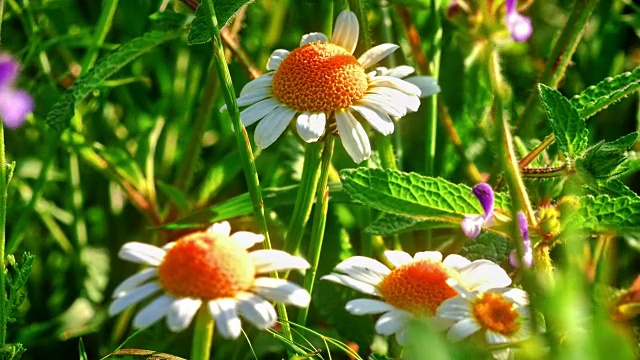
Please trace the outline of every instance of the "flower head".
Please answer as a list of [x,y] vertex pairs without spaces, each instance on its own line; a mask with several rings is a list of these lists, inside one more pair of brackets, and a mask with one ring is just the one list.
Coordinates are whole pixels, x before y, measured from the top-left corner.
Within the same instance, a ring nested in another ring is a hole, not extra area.
[[514,250],[510,253],[509,260],[510,264],[515,267],[518,267],[522,264],[528,268],[532,266],[533,262],[533,257],[531,241],[529,237],[529,232],[528,227],[527,220],[523,212],[519,212],[517,215],[517,219],[522,238],[522,244],[524,251],[521,261],[518,259],[516,250]]
[[26,91],[14,88],[13,84],[18,76],[20,67],[17,61],[9,55],[5,54],[0,54],[0,116],[4,124],[10,128],[16,128],[22,125],[26,118],[26,115],[32,112],[33,108],[33,101],[31,97]]
[[526,17],[517,12],[517,0],[506,0],[506,14],[505,21],[508,29],[514,41],[519,42],[523,42],[527,40],[531,35],[533,30],[532,25],[531,19],[528,17]]
[[480,183],[473,187],[472,192],[479,201],[484,211],[484,214],[474,215],[465,215],[465,216],[461,223],[462,229],[466,236],[473,239],[477,238],[483,226],[489,226],[493,223],[494,203],[494,194],[491,186],[485,183]]
[[359,28],[356,16],[348,11],[342,11],[337,19],[331,41],[323,33],[311,33],[303,36],[299,47],[291,52],[283,49],[274,50],[266,67],[270,71],[245,85],[238,99],[238,106],[250,106],[239,114],[245,127],[259,121],[254,134],[256,145],[261,148],[266,148],[276,141],[295,117],[297,133],[305,142],[314,142],[319,140],[328,126],[333,126],[333,120],[347,152],[357,164],[371,156],[371,148],[367,133],[356,117],[366,120],[375,130],[386,136],[394,132],[393,117],[402,117],[409,111],[416,111],[420,104],[421,87],[393,76],[377,74],[365,71],[398,49],[398,45],[386,43],[373,47],[357,58],[353,55],[358,40]]
[[407,334],[408,322],[415,318],[424,319],[437,328],[446,328],[446,324],[433,318],[438,308],[444,301],[457,295],[457,291],[446,283],[450,279],[455,279],[469,291],[484,291],[491,288],[498,288],[510,285],[511,280],[502,268],[488,260],[477,260],[472,262],[459,255],[448,255],[443,262],[442,253],[435,251],[418,252],[412,257],[403,251],[386,251],[385,256],[394,267],[390,269],[379,261],[361,256],[350,257],[335,267],[337,272],[321,278],[347,286],[369,295],[378,296],[382,300],[368,299],[357,299],[349,301],[346,305],[346,310],[355,315],[374,314],[383,314],[376,323],[376,331],[383,335],[396,334],[397,341],[405,345],[408,341]]
[[275,324],[277,317],[271,301],[286,303],[301,307],[307,306],[310,300],[309,292],[285,280],[256,276],[260,274],[281,270],[309,268],[309,264],[303,259],[278,250],[258,250],[250,253],[245,250],[264,240],[263,236],[248,232],[237,232],[230,235],[230,225],[226,222],[215,224],[206,231],[191,233],[161,248],[147,244],[135,242],[125,243],[119,253],[119,257],[128,261],[151,266],[124,280],[113,292],[114,300],[109,308],[109,315],[114,315],[150,297],[158,295],[135,316],[132,324],[137,328],[145,328],[164,318],[170,331],[180,331],[186,329],[200,307],[206,305],[222,336],[229,338],[237,338],[241,331],[240,315],[260,329],[270,328]]

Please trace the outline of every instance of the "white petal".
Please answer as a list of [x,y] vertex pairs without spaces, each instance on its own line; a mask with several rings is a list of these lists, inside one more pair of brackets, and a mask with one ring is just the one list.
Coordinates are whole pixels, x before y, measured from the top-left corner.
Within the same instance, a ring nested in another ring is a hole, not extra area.
[[279,66],[282,61],[288,56],[290,52],[287,50],[282,49],[278,49],[273,52],[268,61],[266,68],[271,71],[276,70]]
[[274,271],[278,271],[292,269],[306,269],[310,267],[310,265],[307,261],[300,257],[294,256],[286,252],[278,250],[257,250],[250,253],[256,268],[256,273],[266,273]]
[[399,267],[406,264],[410,263],[414,261],[412,257],[407,253],[403,251],[395,250],[388,250],[383,253],[388,260],[388,261],[396,267]]
[[119,284],[114,290],[113,295],[115,298],[123,296],[127,292],[137,287],[153,277],[157,274],[157,268],[151,267],[142,270],[126,279]]
[[525,306],[529,304],[528,295],[525,291],[520,289],[514,288],[507,289],[496,289],[495,292],[501,293],[506,299],[520,306]]
[[246,231],[238,231],[231,235],[230,237],[237,242],[246,249],[250,248],[256,244],[260,243],[264,241],[264,235]]
[[507,343],[511,342],[511,339],[503,335],[494,332],[487,329],[486,334],[486,339],[487,343],[492,344],[500,344]]
[[476,291],[483,292],[489,289],[506,287],[510,285],[512,281],[507,274],[506,271],[496,264],[488,260],[481,259],[474,261],[460,270],[460,281],[464,287],[472,291]]
[[414,260],[421,261],[441,262],[442,260],[442,254],[438,251],[425,251],[423,252],[419,252],[414,255]]
[[422,98],[430,96],[439,93],[441,90],[438,84],[436,79],[431,77],[425,76],[415,76],[404,79],[405,81],[413,84],[419,88],[421,92],[419,96]]
[[461,320],[472,316],[471,305],[469,301],[460,296],[456,296],[446,300],[437,308],[436,315],[438,317],[451,320]]
[[400,47],[395,44],[385,43],[376,46],[368,50],[359,57],[358,61],[364,69],[366,69],[374,65],[392,53]]
[[389,69],[381,67],[376,68],[379,75],[384,76],[390,76],[398,78],[404,78],[409,75],[415,72],[415,70],[413,67],[406,65],[402,65]]
[[356,299],[350,301],[346,303],[345,309],[350,313],[355,315],[378,314],[396,309],[392,306],[383,301],[371,299]]
[[117,315],[125,309],[138,303],[142,301],[150,296],[160,290],[160,288],[156,282],[145,284],[138,288],[137,288],[114,300],[109,307],[108,312],[110,316]]
[[355,279],[349,276],[345,275],[332,273],[333,274],[326,275],[321,278],[322,280],[326,280],[334,282],[351,288],[366,294],[374,295],[379,296],[380,294],[376,287],[372,285]]
[[222,237],[228,237],[230,234],[231,228],[229,222],[225,221],[219,223],[215,223],[208,228],[208,231],[213,234]]
[[413,316],[409,313],[401,310],[396,309],[388,312],[382,315],[376,323],[375,328],[376,332],[382,335],[386,335],[387,336],[396,333],[406,327],[408,323]]
[[236,296],[238,312],[246,319],[258,328],[262,330],[273,327],[277,319],[277,315],[273,306],[267,301],[256,295],[248,293],[241,293]]
[[208,302],[208,307],[211,314],[215,320],[216,327],[222,336],[229,339],[235,339],[241,334],[241,321],[237,314],[235,300],[230,298],[222,298],[214,300]]
[[171,305],[166,318],[166,322],[169,329],[174,332],[182,331],[189,326],[202,303],[201,299],[179,298],[174,301]]
[[396,104],[396,106],[401,106],[406,109],[402,111],[404,111],[406,115],[406,111],[409,110],[414,112],[417,111],[420,105],[420,99],[415,95],[409,95],[399,90],[393,88],[380,86],[371,86],[368,91],[370,93],[383,95],[388,97],[390,101]]
[[336,270],[344,273],[359,281],[372,285],[378,285],[384,278],[384,277],[390,273],[390,269],[380,262],[371,258],[360,256],[354,256],[345,260],[336,266]]
[[239,107],[251,105],[271,96],[271,94],[268,88],[259,88],[246,95],[242,96],[237,99],[237,106]]
[[244,126],[247,127],[260,120],[266,116],[279,106],[282,105],[272,98],[268,98],[254,104],[247,108],[243,110],[240,114],[241,120]]
[[349,107],[361,114],[364,119],[369,122],[372,127],[383,135],[387,136],[393,133],[394,129],[394,124],[390,117],[386,113],[381,111],[376,108],[369,108],[362,106],[353,105]]
[[466,215],[461,222],[461,228],[464,234],[471,239],[476,239],[479,235],[481,231],[483,225],[485,221],[484,215]]
[[266,148],[278,139],[287,127],[291,120],[295,115],[295,111],[285,106],[282,106],[275,109],[259,122],[256,128],[254,136],[256,145],[262,149]]
[[256,278],[254,282],[254,291],[258,294],[272,301],[288,304],[300,307],[307,307],[310,301],[310,295],[306,290],[293,283],[282,279],[266,278]]
[[450,254],[444,259],[443,264],[448,267],[459,271],[462,268],[470,264],[472,262],[471,261],[462,256],[455,254]]
[[458,322],[451,327],[448,332],[448,338],[452,341],[459,341],[467,337],[480,330],[480,326],[477,324],[473,318],[466,318]]
[[161,319],[166,315],[170,308],[172,304],[176,299],[174,297],[167,295],[162,295],[150,303],[141,310],[134,318],[133,323],[133,327],[138,329],[147,327],[155,323]]
[[318,32],[312,32],[314,33],[304,34],[302,38],[300,43],[300,47],[308,43],[317,42],[319,41],[324,42],[328,42],[328,39],[326,35],[322,33]]
[[341,46],[351,53],[353,53],[357,44],[359,32],[359,26],[357,18],[355,14],[349,11],[342,11],[337,18],[331,40],[331,42],[340,46]]
[[347,111],[338,111],[336,114],[336,122],[337,126],[343,146],[354,162],[359,163],[367,159],[371,156],[371,146],[366,132],[360,123]]
[[128,242],[122,246],[118,254],[119,258],[135,263],[156,266],[160,264],[166,253],[165,250],[149,244],[138,242]]
[[406,113],[406,107],[400,106],[392,101],[388,96],[374,93],[367,93],[356,105],[363,105],[372,108],[376,107],[380,108],[390,115],[398,118],[403,117]]
[[409,82],[395,77],[387,76],[376,76],[371,79],[370,83],[376,86],[389,87],[401,91],[406,94],[411,95],[420,96],[421,91],[418,87],[413,84]]
[[326,124],[326,115],[323,113],[317,113],[317,114],[306,112],[301,114],[297,117],[296,124],[298,133],[303,140],[308,143],[317,141],[324,133],[325,128]]
[[270,72],[248,82],[242,89],[239,96],[242,97],[250,94],[256,91],[261,90],[265,90],[272,86],[273,77],[274,73]]

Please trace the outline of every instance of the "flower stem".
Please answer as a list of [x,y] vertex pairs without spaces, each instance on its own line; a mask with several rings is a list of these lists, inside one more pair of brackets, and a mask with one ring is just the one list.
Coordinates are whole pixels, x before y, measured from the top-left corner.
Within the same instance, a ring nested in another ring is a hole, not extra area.
[[215,325],[214,320],[208,312],[206,306],[202,306],[199,310],[196,316],[196,321],[193,336],[192,346],[190,359],[195,360],[206,360],[210,359],[210,354],[213,341],[213,334]]
[[[320,180],[317,188],[316,197],[316,206],[314,216],[311,241],[309,249],[308,260],[311,261],[311,268],[306,272],[304,280],[304,287],[311,295],[313,288],[319,262],[323,240],[327,214],[329,199],[328,177],[334,148],[335,136],[329,134],[326,138],[325,149],[323,153]],[[302,308],[298,317],[298,324],[304,327],[308,313],[308,308]]]
[[7,199],[7,191],[8,187],[7,176],[7,167],[5,155],[4,134],[4,126],[0,123],[0,260],[2,261],[0,270],[0,348],[4,348],[6,341],[6,329],[8,316],[6,302],[5,269],[5,239],[6,221]]
[[[436,141],[438,117],[438,98],[437,94],[433,94],[427,101],[428,106],[426,124],[426,162],[425,167],[426,175],[431,176],[435,176],[436,146]],[[441,13],[441,0],[431,0],[431,12],[434,30],[434,35],[431,44],[431,58],[432,62],[429,75],[437,80],[439,78],[441,51],[442,34]]]

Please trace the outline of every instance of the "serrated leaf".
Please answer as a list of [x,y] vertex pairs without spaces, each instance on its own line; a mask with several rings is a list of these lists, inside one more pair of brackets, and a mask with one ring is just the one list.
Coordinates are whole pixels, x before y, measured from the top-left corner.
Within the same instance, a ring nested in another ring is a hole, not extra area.
[[[206,19],[207,11],[201,4],[196,10],[194,18],[192,22],[188,37],[188,45],[202,44],[211,41],[211,34]],[[214,5],[219,29],[221,29],[229,23],[241,8],[253,2],[253,0],[224,0],[226,1],[215,0]]]
[[621,181],[617,179],[606,181],[597,181],[597,186],[592,189],[595,193],[594,195],[608,195],[612,197],[622,197],[626,196],[631,197],[637,197],[638,195]]
[[173,29],[166,31],[154,30],[149,32],[122,45],[99,61],[96,65],[84,75],[77,79],[73,86],[66,91],[62,96],[54,105],[47,115],[46,119],[46,123],[55,130],[59,132],[63,131],[70,125],[70,121],[74,114],[76,104],[82,100],[92,91],[99,86],[107,79],[127,64],[146,52],[147,52],[163,43],[176,38],[184,32],[180,29]]
[[431,229],[460,227],[460,223],[456,224],[447,222],[439,222],[426,220],[419,218],[409,217],[395,214],[385,213],[383,216],[376,220],[370,225],[365,230],[367,233],[384,236],[394,235],[402,233],[420,230],[426,230]]
[[[471,195],[471,188],[463,184],[455,184],[441,178],[426,177],[415,173],[406,173],[394,170],[360,168],[362,169],[347,169],[340,172],[344,190],[355,200],[375,209],[391,213],[441,222],[446,222],[459,224],[465,214],[479,214],[483,211],[477,199]],[[504,207],[508,200],[504,195],[497,193],[495,197],[496,201],[496,207]]]
[[585,151],[584,156],[576,161],[576,167],[586,172],[597,179],[608,179],[622,174],[626,169],[621,166],[627,158],[626,152],[633,146],[638,137],[638,133],[634,132],[620,138],[612,142],[606,142],[602,141],[593,146]]
[[565,97],[556,90],[549,87],[543,84],[539,84],[539,89],[541,100],[545,108],[559,147],[563,152],[570,159],[579,154],[586,149],[588,142],[588,132],[584,121],[580,116],[577,111]]
[[573,106],[578,112],[581,118],[585,119],[608,107],[610,105],[637,90],[640,89],[640,66],[631,72],[627,72],[614,77],[607,78],[595,85],[589,87],[571,99],[570,101]]
[[583,215],[583,226],[596,232],[613,231],[620,233],[637,232],[640,227],[640,197],[619,197],[613,198],[607,195],[589,196],[591,195],[580,198],[580,205]]
[[501,263],[507,260],[509,253],[508,239],[492,232],[483,232],[476,240],[467,240],[463,246],[460,253],[471,261],[481,259],[486,259],[497,263]]

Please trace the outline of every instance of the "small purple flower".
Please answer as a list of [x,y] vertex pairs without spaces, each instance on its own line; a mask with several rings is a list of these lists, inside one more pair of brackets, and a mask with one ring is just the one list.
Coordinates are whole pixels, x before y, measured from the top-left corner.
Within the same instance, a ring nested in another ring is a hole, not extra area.
[[465,215],[465,216],[461,223],[462,230],[468,238],[474,239],[478,237],[483,226],[491,226],[493,221],[494,203],[494,194],[491,186],[485,183],[480,183],[473,187],[472,192],[479,201],[484,211],[484,214],[474,215]]
[[517,0],[506,0],[506,14],[505,21],[508,29],[514,41],[519,42],[523,42],[527,40],[531,35],[533,30],[531,20],[529,17],[526,17],[518,13],[516,9],[517,5]]
[[519,212],[517,216],[518,224],[522,237],[524,252],[522,259],[522,261],[519,261],[516,250],[514,250],[510,253],[509,260],[510,264],[515,267],[519,267],[521,263],[526,267],[529,268],[533,265],[533,258],[531,242],[529,236],[529,232],[528,227],[527,220],[523,212]]
[[27,114],[31,113],[33,109],[33,101],[31,97],[26,91],[19,89],[15,89],[13,85],[19,73],[19,65],[14,58],[7,54],[0,54],[0,117],[5,125],[10,128],[14,129],[22,125],[26,118]]

